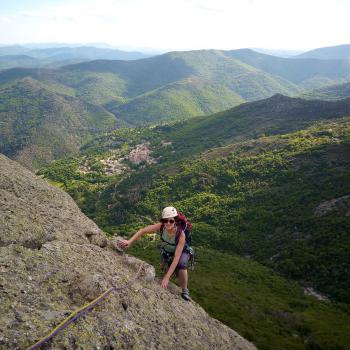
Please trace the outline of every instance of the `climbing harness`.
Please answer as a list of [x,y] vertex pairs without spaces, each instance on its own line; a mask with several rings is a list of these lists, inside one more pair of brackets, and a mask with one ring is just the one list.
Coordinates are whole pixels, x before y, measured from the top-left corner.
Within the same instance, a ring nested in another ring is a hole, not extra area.
[[73,312],[63,321],[48,334],[32,346],[27,349],[32,350],[36,349],[43,344],[53,337],[61,331],[65,329],[68,325],[86,313],[94,307],[109,295],[113,291],[120,291],[128,288],[133,284],[140,274],[144,264],[144,262],[142,262],[138,270],[133,279],[123,286],[118,288],[114,287],[109,288],[108,290],[103,293],[98,297],[89,303],[84,305],[84,306]]
[[[164,248],[164,245],[160,245],[160,259],[161,269],[162,273],[166,273],[167,267],[171,267],[170,266],[174,257],[174,253],[167,252]],[[190,257],[187,264],[187,268],[192,271],[194,270],[195,264],[195,258],[196,256],[193,248],[189,246],[188,246],[183,250],[188,253],[189,253]]]

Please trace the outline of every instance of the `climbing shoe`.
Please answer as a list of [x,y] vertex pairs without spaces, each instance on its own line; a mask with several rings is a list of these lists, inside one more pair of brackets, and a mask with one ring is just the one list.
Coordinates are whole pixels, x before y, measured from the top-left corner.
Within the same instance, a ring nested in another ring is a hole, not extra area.
[[189,295],[189,290],[187,288],[183,288],[182,291],[181,295],[184,300],[189,301],[191,300],[190,293]]

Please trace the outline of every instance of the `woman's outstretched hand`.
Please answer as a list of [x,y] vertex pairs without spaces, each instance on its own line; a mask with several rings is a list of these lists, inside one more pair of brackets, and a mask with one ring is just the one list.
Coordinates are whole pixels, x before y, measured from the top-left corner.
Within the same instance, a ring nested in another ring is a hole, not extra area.
[[169,281],[169,278],[166,276],[165,275],[161,283],[161,287],[165,289],[167,289]]
[[129,240],[120,240],[118,243],[119,246],[124,249],[129,248],[131,244]]

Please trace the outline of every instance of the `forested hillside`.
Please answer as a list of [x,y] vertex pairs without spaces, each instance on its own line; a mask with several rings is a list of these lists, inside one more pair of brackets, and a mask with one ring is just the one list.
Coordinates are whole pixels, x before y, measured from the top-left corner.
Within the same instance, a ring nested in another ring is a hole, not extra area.
[[[350,302],[349,248],[350,242],[348,238],[350,205],[350,141],[349,119],[332,123],[320,125],[292,134],[259,139],[213,150],[197,159],[185,163],[172,173],[153,177],[150,172],[127,180],[114,189],[108,188],[97,204],[97,213],[100,209],[101,217],[106,223],[106,208],[110,208],[110,225],[135,223],[144,216],[152,214],[155,219],[161,205],[171,202],[189,215],[197,225],[198,242],[214,248],[250,257],[276,269],[285,275],[311,285],[342,302]],[[143,187],[138,186],[142,181]]]
[[323,100],[334,101],[349,97],[350,97],[350,83],[343,83],[345,84],[341,84],[331,85],[327,87],[322,88],[311,91],[302,95],[303,98],[310,99],[318,99]]
[[31,67],[35,66],[39,63],[38,62],[35,58],[25,55],[3,55],[5,56],[0,56],[0,70],[3,69],[7,69],[15,67]]
[[[281,58],[262,54],[249,50],[220,51],[216,50],[198,50],[200,51],[174,52],[149,58],[130,61],[98,60],[65,66],[59,69],[16,68],[0,72],[0,83],[5,84],[17,79],[29,76],[48,85],[64,85],[68,94],[73,92],[75,96],[87,102],[102,106],[117,114],[118,119],[131,121],[133,125],[177,118],[186,118],[200,114],[208,114],[234,106],[244,101],[258,100],[279,93],[286,95],[297,95],[309,89],[314,89],[338,83],[346,83],[350,78],[350,69],[346,60],[320,60]],[[221,98],[222,102],[218,103],[215,91]]]
[[131,62],[119,61],[96,61],[67,66],[64,69],[82,74],[84,72],[100,72],[116,74],[127,82],[128,89],[127,93],[129,97],[134,97],[147,91],[155,89],[170,83],[178,81],[190,76],[195,76],[200,77],[217,84],[220,84],[229,88],[246,100],[254,100],[270,96],[275,93],[279,93],[290,94],[297,93],[302,90],[294,84],[244,63],[225,54],[225,52],[212,50],[199,50],[201,51],[178,52],[174,52],[146,59]]
[[350,74],[349,67],[349,61],[346,59],[330,59],[324,60],[313,57],[304,58],[306,53],[297,57],[299,59],[277,57],[260,53],[247,49],[228,51],[226,54],[259,69],[274,75],[275,76],[279,76],[287,80],[296,84],[300,87],[308,90],[343,82],[349,81]]
[[149,128],[138,128],[135,133],[131,130],[121,130],[100,136],[85,144],[82,149],[83,153],[96,152],[106,152],[125,143],[128,147],[147,141],[151,143],[154,157],[162,162],[166,160],[178,160],[188,156],[200,153],[214,147],[220,146],[234,142],[266,136],[290,132],[305,128],[317,121],[341,117],[350,113],[349,98],[335,102],[312,100],[305,100],[298,98],[292,98],[277,94],[267,99],[243,104],[234,108],[208,116],[202,116],[174,123],[160,125]]
[[117,124],[115,116],[100,107],[88,103],[72,97],[55,92],[52,90],[60,90],[56,87],[49,87],[31,78],[25,78],[0,89],[0,152],[5,154],[27,166],[28,168],[35,169],[55,159],[76,154],[83,142],[88,140],[90,136],[104,130],[114,129]]
[[123,104],[118,103],[115,108],[111,104],[106,107],[115,115],[125,115],[124,120],[131,125],[140,125],[139,116],[143,114],[144,124],[151,123],[155,120],[166,121],[184,119],[184,116],[204,115],[224,110],[236,105],[242,104],[245,100],[228,88],[220,84],[216,84],[204,79],[193,76],[174,83],[168,84],[162,87],[143,94]]

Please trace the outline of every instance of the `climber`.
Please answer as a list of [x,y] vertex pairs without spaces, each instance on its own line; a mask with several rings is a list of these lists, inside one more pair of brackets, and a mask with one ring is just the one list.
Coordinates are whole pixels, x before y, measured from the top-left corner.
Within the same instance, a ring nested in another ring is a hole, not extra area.
[[161,246],[161,256],[162,264],[168,266],[167,272],[165,274],[161,283],[162,288],[166,289],[168,286],[169,280],[173,273],[175,272],[179,280],[179,284],[182,289],[181,295],[184,300],[189,301],[191,300],[188,288],[187,289],[188,279],[187,266],[189,261],[191,258],[191,249],[186,241],[186,236],[179,222],[179,218],[177,210],[173,207],[170,206],[163,209],[160,222],[145,227],[139,230],[128,240],[120,240],[119,245],[123,248],[128,248],[138,239],[145,234],[155,232],[159,232],[162,243]]

